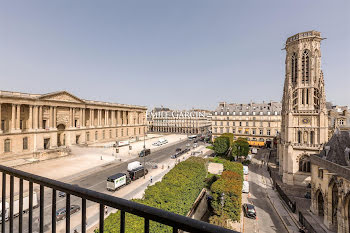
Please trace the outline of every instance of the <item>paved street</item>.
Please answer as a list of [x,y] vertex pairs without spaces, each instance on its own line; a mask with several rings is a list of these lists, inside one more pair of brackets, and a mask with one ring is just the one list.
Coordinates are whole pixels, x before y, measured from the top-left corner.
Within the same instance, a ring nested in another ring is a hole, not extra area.
[[[76,184],[82,187],[105,193],[112,194],[106,190],[106,178],[109,176],[119,172],[126,172],[128,163],[136,160],[141,161],[137,158],[129,161],[118,164],[113,163],[109,163],[93,170],[90,174],[74,179],[73,177],[69,183]],[[175,143],[152,153],[152,154],[146,157],[146,166],[151,171],[146,177],[147,180],[152,173],[152,169],[147,164],[155,163],[159,163],[159,170],[163,164],[164,166],[164,173],[162,170],[163,176],[167,171],[167,165],[166,160],[168,160],[171,155],[175,153],[175,149],[179,147],[184,149],[188,141],[184,139],[183,141]],[[45,231],[50,233],[51,223],[51,190],[48,189],[45,193]],[[144,190],[147,186],[147,184],[138,186],[132,189],[127,193],[123,192],[128,186],[115,193],[117,196],[129,199]],[[90,225],[96,220],[92,219],[96,217],[91,208],[95,203],[87,202],[87,208],[88,224]],[[61,198],[57,197],[57,209],[61,208],[65,206],[65,198]],[[81,206],[81,198],[71,197],[71,204],[76,204]],[[28,214],[25,214],[23,219],[24,223],[23,229],[27,229],[28,225]],[[35,209],[33,214],[34,220],[37,219],[39,215],[39,208]],[[34,232],[38,231],[39,221],[34,221],[33,228]],[[15,227],[14,232],[18,231],[18,218],[15,218]],[[62,224],[63,226],[65,221],[57,222],[58,230]],[[130,186],[131,186],[138,181],[134,181]],[[154,180],[158,179],[154,176]],[[80,211],[79,213],[75,215],[80,215]],[[7,221],[7,227],[9,225]]]
[[255,206],[257,214],[257,219],[250,219],[244,216],[244,232],[250,233],[251,232],[267,232],[265,233],[277,232],[281,233],[283,232],[287,232],[281,220],[274,209],[269,200],[266,193],[266,189],[265,182],[262,176],[262,169],[259,164],[259,160],[253,159],[252,164],[249,165],[249,173],[245,180],[249,180],[250,188],[250,195],[244,194],[242,205],[246,200]]

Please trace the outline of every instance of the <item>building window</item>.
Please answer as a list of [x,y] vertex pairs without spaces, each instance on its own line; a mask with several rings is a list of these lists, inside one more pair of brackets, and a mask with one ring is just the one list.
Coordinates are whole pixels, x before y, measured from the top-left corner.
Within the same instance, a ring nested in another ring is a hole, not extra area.
[[310,134],[310,144],[314,144],[314,131],[311,131]]
[[98,139],[98,133],[99,132],[95,131],[95,141],[99,140]]
[[235,122],[233,122],[232,125],[235,126]]
[[301,139],[302,135],[301,131],[298,131],[298,143],[301,143]]
[[10,152],[11,150],[11,140],[9,139],[5,139],[4,142],[4,150],[5,154],[6,152]]
[[223,128],[220,128],[220,132],[222,135],[223,131]]
[[271,127],[271,123],[269,121],[268,123],[268,127]]
[[235,129],[233,129],[232,133],[235,134]]
[[46,125],[47,121],[45,120],[43,120],[43,128],[46,129],[48,127]]
[[254,135],[256,134],[256,130],[254,128],[252,131],[253,136]]
[[242,126],[242,122],[239,122],[239,126]]
[[116,129],[116,137],[118,137],[118,129]]
[[136,128],[134,128],[134,135],[136,135]]
[[300,159],[299,164],[299,171],[302,172],[310,172],[310,168],[311,164],[310,163],[310,158],[309,160],[308,156],[304,156]]
[[302,58],[302,81],[304,84],[309,82],[309,71],[310,67],[309,64],[310,66],[309,62],[310,64],[309,57],[309,52],[308,50],[304,50],[304,52]]
[[86,132],[86,141],[90,141],[90,133],[88,132]]
[[297,73],[298,67],[297,61],[298,61],[296,53],[293,53],[291,61],[291,75],[292,83],[295,85],[297,82],[297,77],[298,71]]
[[318,177],[321,179],[323,179],[323,169],[319,168],[318,171]]
[[261,120],[260,125],[260,127],[263,127],[263,122]]
[[125,130],[121,129],[121,134],[122,138],[124,135],[124,131]]
[[102,139],[105,139],[105,130],[103,130],[102,133]]
[[264,130],[260,129],[260,135],[263,135],[263,131]]
[[112,138],[112,130],[109,130],[109,138]]
[[249,122],[246,122],[246,126],[249,126]]
[[24,121],[20,120],[20,128],[22,131],[23,127],[23,122]]
[[344,120],[342,119],[339,120],[339,125],[344,125]]
[[267,135],[270,136],[271,135],[271,131],[269,130],[267,130]]
[[217,133],[217,128],[214,128],[214,133]]
[[229,133],[229,128],[226,128],[226,133]]
[[24,137],[23,140],[23,150],[27,150],[28,148],[28,137]]
[[215,121],[215,126],[217,126],[217,121]]
[[223,126],[223,122],[221,120],[220,125]]
[[1,120],[1,123],[0,130],[5,130],[5,121],[3,120]]

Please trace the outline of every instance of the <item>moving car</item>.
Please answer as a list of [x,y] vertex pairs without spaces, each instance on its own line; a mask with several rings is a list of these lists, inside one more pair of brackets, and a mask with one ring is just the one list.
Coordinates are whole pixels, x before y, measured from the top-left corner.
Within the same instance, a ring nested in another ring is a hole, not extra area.
[[[64,208],[66,207],[62,208],[56,211],[56,221],[59,221],[64,219],[65,217],[66,219],[66,208]],[[70,215],[71,215],[79,211],[80,210],[80,206],[76,205],[71,205],[70,208]]]
[[143,157],[148,155],[151,154],[151,150],[149,149],[145,149],[143,150],[139,153],[139,157]]
[[254,205],[245,203],[243,206],[244,213],[246,217],[251,218],[257,219],[256,218],[256,211]]

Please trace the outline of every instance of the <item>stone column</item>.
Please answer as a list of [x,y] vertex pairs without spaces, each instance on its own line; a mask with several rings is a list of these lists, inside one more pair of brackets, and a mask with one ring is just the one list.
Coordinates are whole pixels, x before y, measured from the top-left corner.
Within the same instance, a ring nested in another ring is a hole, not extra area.
[[75,108],[72,108],[72,127],[75,128]]
[[72,108],[70,108],[69,111],[69,127],[71,128],[73,124],[72,123]]
[[119,109],[117,112],[117,125],[121,125],[121,112]]
[[39,129],[43,129],[43,106],[39,106],[39,118],[38,116],[39,120],[38,119],[39,122]]
[[101,120],[102,116],[101,118],[102,113],[101,109],[98,109],[98,121],[97,125],[100,126],[101,126]]
[[53,128],[56,129],[57,127],[57,107],[54,107],[53,112]]
[[51,105],[49,108],[49,123],[48,124],[50,129],[54,128],[53,127],[53,108]]
[[93,127],[94,121],[94,113],[93,109],[90,108],[89,111],[90,116],[89,119],[90,123],[90,127]]
[[16,113],[17,111],[16,116],[16,130],[18,130],[19,132],[20,128],[20,114],[21,116],[20,111],[20,105],[17,105],[16,108]]
[[33,126],[33,106],[31,105],[29,105],[29,112],[28,125],[28,129],[31,130],[32,130]]
[[12,105],[12,114],[11,118],[12,116],[11,121],[11,131],[14,131],[15,129],[15,124],[16,118],[15,120],[16,116],[16,107],[13,103]]
[[82,120],[83,118],[82,126],[85,127],[86,125],[86,115],[85,108],[82,109],[83,113]]
[[33,129],[36,129],[34,130],[38,129],[38,106],[34,106],[33,111]]
[[2,123],[1,125],[2,121],[2,117],[1,114],[2,116],[1,104],[0,102],[0,132],[1,134],[3,129],[2,128]]
[[116,125],[115,120],[115,116],[116,118],[115,114],[115,110],[112,110],[111,117],[111,125],[114,127]]
[[80,128],[83,127],[83,110],[81,107],[79,110],[79,124]]

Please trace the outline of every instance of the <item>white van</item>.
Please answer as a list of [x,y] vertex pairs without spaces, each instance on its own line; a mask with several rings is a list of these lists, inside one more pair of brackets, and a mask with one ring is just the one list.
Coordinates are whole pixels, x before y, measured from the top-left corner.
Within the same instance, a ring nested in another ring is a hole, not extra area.
[[244,175],[248,175],[249,172],[248,167],[249,166],[243,166],[243,171]]
[[247,181],[243,181],[242,193],[249,193],[249,182]]

